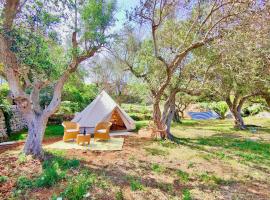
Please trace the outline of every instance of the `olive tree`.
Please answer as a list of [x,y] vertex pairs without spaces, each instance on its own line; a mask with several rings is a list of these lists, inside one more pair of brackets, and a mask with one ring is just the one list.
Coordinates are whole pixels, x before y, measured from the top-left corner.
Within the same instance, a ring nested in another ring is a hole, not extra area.
[[[1,1],[0,40],[0,61],[4,68],[2,73],[8,82],[11,93],[10,97],[14,100],[18,108],[27,122],[28,130],[28,134],[24,148],[24,153],[36,156],[43,156],[42,145],[44,133],[49,116],[53,114],[61,103],[61,94],[64,85],[72,73],[76,71],[78,67],[81,63],[94,56],[107,42],[109,37],[108,28],[112,25],[113,19],[114,2],[108,2],[100,0],[72,1],[55,1],[31,0],[27,1],[13,0],[6,0]],[[48,106],[43,109],[40,105],[40,91],[47,86],[53,87],[53,96]],[[65,39],[68,44],[63,44]],[[68,39],[63,38],[66,34]]]
[[[146,82],[153,97],[153,119],[158,129],[164,129],[164,124],[162,117],[160,105],[162,97],[170,85],[172,78],[187,57],[192,54],[192,51],[208,44],[221,36],[224,30],[233,25],[238,16],[248,8],[250,2],[234,1],[209,1],[205,2],[197,1],[193,1],[157,0],[143,0],[129,15],[130,23],[142,27],[143,31],[149,33],[149,37],[146,36],[139,38],[134,35],[134,31],[123,32],[125,36],[120,40],[125,42],[121,46],[121,53],[117,53],[117,57],[121,60],[134,75],[142,79]],[[166,132],[161,132],[161,137],[166,138]]]
[[270,41],[269,32],[270,28],[269,23],[269,5],[262,5],[258,9],[252,10],[249,14],[237,29],[227,32],[222,39],[213,44],[212,48],[216,51],[218,63],[215,68],[212,69],[211,74],[209,85],[213,86],[208,91],[226,102],[235,120],[235,126],[241,129],[245,129],[246,127],[243,119],[241,115],[241,110],[245,102],[250,98],[256,96],[261,96],[267,99],[269,95],[270,84],[269,79],[270,75],[269,48]]

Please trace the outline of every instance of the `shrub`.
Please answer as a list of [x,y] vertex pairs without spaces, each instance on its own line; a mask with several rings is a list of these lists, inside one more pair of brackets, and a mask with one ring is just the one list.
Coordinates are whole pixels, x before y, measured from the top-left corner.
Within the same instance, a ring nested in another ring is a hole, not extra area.
[[124,177],[129,181],[130,185],[132,191],[141,190],[145,189],[144,188],[141,182],[142,181],[137,178],[133,176],[127,175],[129,176]]
[[117,192],[115,196],[115,199],[118,200],[124,200],[124,196],[123,195],[122,190],[121,190]]
[[183,192],[183,198],[181,199],[186,200],[191,200],[192,198],[191,199],[191,194],[189,190],[188,189],[184,189]]
[[88,189],[91,187],[94,182],[96,178],[95,176],[88,171],[83,171],[82,173],[77,176],[73,176],[69,181],[67,186],[64,192],[63,191],[63,196],[67,199],[75,200],[79,200],[83,198],[86,194]]
[[48,124],[56,124],[60,125],[63,121],[71,121],[74,117],[74,115],[72,114],[54,114],[50,116],[48,122]]
[[133,179],[130,181],[130,186],[132,191],[141,190],[143,190],[143,186],[139,180]]
[[250,116],[250,115],[252,116],[257,114],[264,110],[264,106],[262,104],[256,103],[258,104],[254,104],[250,106],[248,106],[242,109],[242,115],[245,116]]
[[147,121],[139,121],[135,122],[136,124],[136,130],[135,128],[136,131],[140,130],[140,129],[148,126],[149,122]]
[[42,174],[36,179],[35,183],[35,187],[50,187],[57,183],[60,180],[64,178],[66,174],[65,172],[60,170],[58,165],[56,164],[43,170]]
[[57,112],[59,114],[74,114],[74,113],[79,111],[79,104],[76,102],[66,101],[62,101],[59,109]]
[[219,102],[210,102],[212,103],[204,102],[200,103],[200,107],[204,109],[209,109],[214,111],[219,115],[221,119],[225,119],[226,116],[225,116],[227,112],[229,109],[226,103],[227,102],[221,101]]
[[11,131],[12,133],[10,122],[12,115],[12,113],[10,107],[11,105],[7,98],[7,97],[9,93],[9,88],[7,84],[2,84],[4,85],[0,85],[0,111],[1,109],[4,115],[5,121],[5,125],[7,130],[7,134],[10,135]]
[[145,113],[129,113],[129,115],[132,119],[136,121],[151,120],[152,119],[152,115],[148,113],[144,114]]
[[182,182],[188,182],[189,180],[189,174],[188,173],[181,170],[179,170],[178,169],[177,174]]
[[24,176],[20,176],[20,178],[19,176],[16,183],[17,189],[23,190],[29,188],[31,188],[33,186],[33,182],[31,180]]
[[7,181],[8,180],[7,176],[4,176],[0,175],[0,183],[3,183]]
[[158,164],[152,164],[151,167],[152,171],[157,172],[155,173],[160,173],[164,172],[165,168],[161,166]]
[[227,104],[225,103],[227,102],[221,101],[219,102],[213,102],[209,105],[211,110],[215,111],[220,117],[221,119],[225,119],[226,116],[225,116],[227,112],[229,109]]
[[123,109],[128,113],[130,117],[137,121],[148,120],[152,119],[152,114],[151,109],[147,106],[131,104],[122,104]]
[[78,167],[80,163],[79,160],[75,159],[68,160],[60,156],[56,156],[44,161],[42,167],[43,167],[43,171],[41,175],[35,180],[35,187],[50,187],[57,183],[59,181],[65,178],[66,174],[66,170],[72,168],[76,168]]
[[45,169],[50,168],[56,166],[58,167],[59,165],[60,170],[66,170],[71,168],[75,168],[79,167],[80,161],[76,159],[66,159],[60,156],[56,156],[43,162],[43,168]]

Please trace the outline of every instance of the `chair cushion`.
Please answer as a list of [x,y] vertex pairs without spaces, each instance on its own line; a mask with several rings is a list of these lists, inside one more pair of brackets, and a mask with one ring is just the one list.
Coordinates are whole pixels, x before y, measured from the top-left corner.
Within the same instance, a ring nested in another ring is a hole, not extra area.
[[75,129],[70,129],[66,130],[66,132],[77,132],[79,130]]
[[95,132],[99,133],[106,133],[106,129],[100,129]]

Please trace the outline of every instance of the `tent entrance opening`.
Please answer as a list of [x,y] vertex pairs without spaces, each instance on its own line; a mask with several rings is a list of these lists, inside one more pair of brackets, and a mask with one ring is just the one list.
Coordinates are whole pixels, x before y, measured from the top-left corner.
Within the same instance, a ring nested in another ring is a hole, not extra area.
[[110,121],[112,124],[111,128],[109,129],[113,131],[120,130],[125,130],[127,129],[124,123],[117,110],[115,108],[112,113]]

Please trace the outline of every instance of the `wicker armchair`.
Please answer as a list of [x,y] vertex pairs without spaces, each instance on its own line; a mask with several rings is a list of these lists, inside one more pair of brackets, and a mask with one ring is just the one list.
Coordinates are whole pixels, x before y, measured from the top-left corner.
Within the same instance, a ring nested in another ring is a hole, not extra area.
[[64,132],[63,141],[65,142],[71,139],[75,140],[77,137],[77,136],[79,133],[80,128],[78,123],[74,122],[63,122],[62,125],[64,128]]
[[109,131],[112,124],[111,122],[101,122],[97,124],[94,131],[94,141],[98,140],[96,139],[105,140],[109,140],[110,138]]

